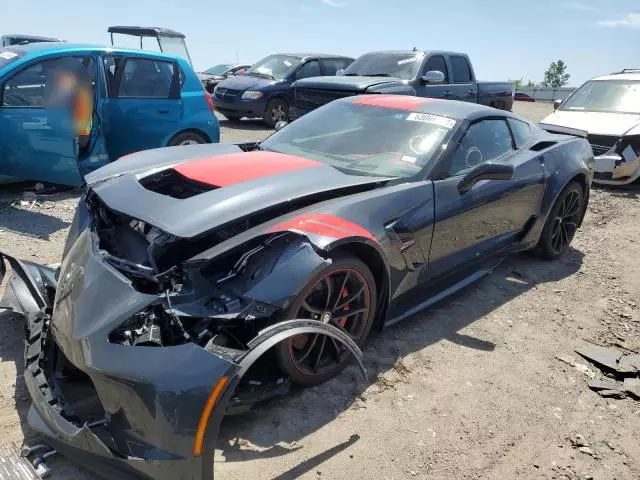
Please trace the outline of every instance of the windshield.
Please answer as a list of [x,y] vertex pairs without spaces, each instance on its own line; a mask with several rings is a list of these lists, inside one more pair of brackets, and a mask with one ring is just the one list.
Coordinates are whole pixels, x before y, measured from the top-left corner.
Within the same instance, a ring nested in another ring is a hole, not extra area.
[[437,157],[453,131],[457,121],[445,117],[361,104],[354,102],[334,102],[307,114],[271,136],[261,144],[261,149],[306,157],[337,167],[348,173],[363,175],[391,177],[410,177],[420,172],[426,164]]
[[219,64],[204,71],[203,73],[209,74],[212,75],[219,75],[223,73],[231,67],[231,65],[225,64]]
[[245,75],[255,76],[279,80],[283,78],[294,68],[300,63],[301,59],[293,56],[279,55],[271,55],[258,62],[252,67],[245,72]]
[[18,50],[14,48],[0,48],[0,70],[11,63],[12,63],[23,57],[25,54],[25,52]]
[[565,101],[559,110],[617,113],[625,113],[640,114],[640,81],[620,80],[593,80],[586,83],[577,90],[572,96]]
[[357,75],[361,76],[384,75],[405,79],[407,80],[415,77],[424,53],[420,52],[411,52],[407,53],[371,53],[363,55],[356,60],[344,71],[344,75]]

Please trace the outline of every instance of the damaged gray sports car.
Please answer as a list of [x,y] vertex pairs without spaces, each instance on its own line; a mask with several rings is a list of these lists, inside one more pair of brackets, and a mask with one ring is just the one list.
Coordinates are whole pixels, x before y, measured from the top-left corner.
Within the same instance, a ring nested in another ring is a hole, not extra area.
[[67,240],[61,267],[56,271],[0,254],[1,276],[12,270],[2,306],[23,314],[26,320],[25,380],[33,401],[28,421],[55,449],[109,478],[145,478],[161,480],[212,480],[214,447],[222,416],[250,408],[255,402],[279,393],[290,382],[305,386],[316,385],[338,374],[354,356],[362,366],[360,349],[371,330],[401,320],[481,278],[510,253],[532,249],[550,261],[566,254],[586,212],[593,172],[593,154],[586,139],[565,135],[552,135],[512,113],[473,104],[394,95],[373,95],[337,100],[284,127],[260,144],[184,146],[141,152],[122,159],[90,174]]

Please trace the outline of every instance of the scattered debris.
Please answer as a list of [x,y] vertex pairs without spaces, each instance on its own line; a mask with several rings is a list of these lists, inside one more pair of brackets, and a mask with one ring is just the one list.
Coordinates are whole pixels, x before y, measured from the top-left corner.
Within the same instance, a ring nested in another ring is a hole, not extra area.
[[590,446],[590,445],[581,434],[575,434],[570,440],[572,445],[576,448],[581,447]]
[[620,350],[615,348],[596,346],[598,345],[587,345],[587,346],[576,349],[576,352],[586,359],[600,367],[603,367],[617,373],[637,373],[638,369],[628,363],[619,363],[624,353]]
[[601,390],[598,392],[601,397],[606,398],[610,398],[623,399],[627,397],[626,393],[622,391],[618,390]]
[[580,452],[591,456],[594,457],[596,456],[595,452],[589,447],[585,446],[578,448],[578,452],[579,450]]

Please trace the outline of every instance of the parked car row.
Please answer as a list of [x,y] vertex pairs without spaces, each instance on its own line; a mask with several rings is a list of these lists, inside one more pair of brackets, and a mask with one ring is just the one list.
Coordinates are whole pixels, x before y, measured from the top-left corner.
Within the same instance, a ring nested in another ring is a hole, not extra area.
[[198,76],[206,90],[212,94],[218,83],[229,77],[243,74],[252,65],[246,64],[239,64],[235,65],[229,64],[218,64],[202,72],[198,72]]
[[513,85],[509,82],[477,82],[471,62],[466,54],[452,52],[414,51],[369,52],[357,59],[327,54],[281,54],[268,56],[246,72],[243,78],[231,78],[220,82],[213,92],[217,110],[229,119],[262,117],[266,125],[272,127],[279,121],[289,121],[299,117],[320,106],[339,98],[367,93],[384,93],[458,100],[486,105],[504,110],[511,110],[513,102]]

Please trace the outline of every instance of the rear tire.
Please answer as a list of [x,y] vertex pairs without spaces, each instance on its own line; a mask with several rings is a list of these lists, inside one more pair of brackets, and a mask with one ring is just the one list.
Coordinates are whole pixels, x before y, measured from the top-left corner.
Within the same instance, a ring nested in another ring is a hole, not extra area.
[[584,208],[584,193],[581,186],[576,182],[571,182],[561,193],[552,208],[546,222],[535,251],[538,256],[548,260],[555,260],[562,256],[567,252],[577,230]]
[[192,144],[202,144],[209,143],[203,136],[195,132],[189,131],[185,131],[187,132],[182,132],[173,137],[167,146],[191,145]]
[[[309,318],[337,326],[347,333],[361,348],[364,344],[369,334],[375,318],[377,294],[375,280],[372,273],[365,263],[351,255],[336,255],[328,266],[309,279],[284,315],[284,319]],[[337,375],[352,359],[352,354],[338,342],[325,335],[298,335],[277,345],[275,351],[279,367],[294,383],[304,386],[312,386],[320,384]]]
[[274,128],[276,124],[280,121],[288,121],[289,117],[289,106],[288,102],[280,98],[276,98],[268,102],[265,111],[263,118],[263,122],[270,128]]

